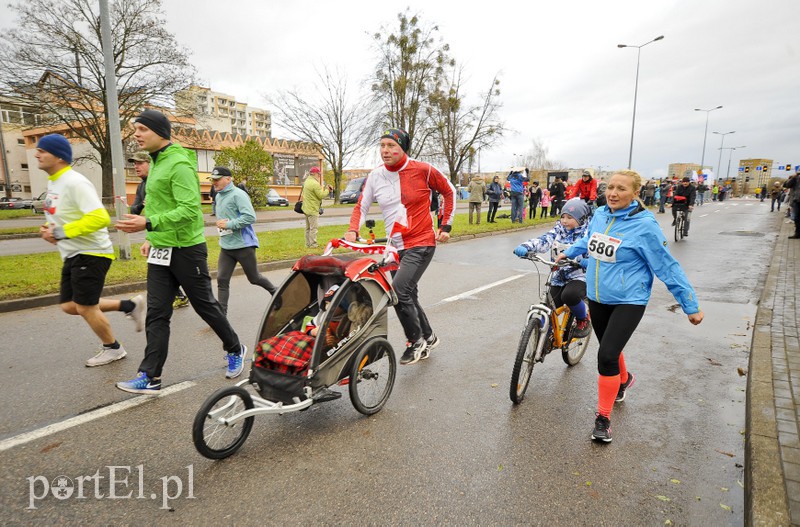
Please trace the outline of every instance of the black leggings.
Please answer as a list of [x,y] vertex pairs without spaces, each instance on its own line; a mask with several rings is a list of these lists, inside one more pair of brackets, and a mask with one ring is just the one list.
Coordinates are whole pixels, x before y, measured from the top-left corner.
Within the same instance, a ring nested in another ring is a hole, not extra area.
[[556,306],[559,307],[563,305],[573,306],[579,303],[586,295],[586,282],[579,280],[572,280],[563,286],[551,286],[550,291]]
[[620,304],[614,305],[602,304],[589,300],[589,310],[593,329],[599,343],[598,356],[598,373],[603,376],[614,376],[620,374],[619,365],[619,357],[628,341],[637,327],[643,316],[646,309],[645,305]]

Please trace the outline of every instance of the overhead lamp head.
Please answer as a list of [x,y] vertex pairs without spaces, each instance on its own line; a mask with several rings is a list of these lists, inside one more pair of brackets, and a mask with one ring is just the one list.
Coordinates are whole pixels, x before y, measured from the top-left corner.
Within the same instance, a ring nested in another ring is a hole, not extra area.
[[664,39],[664,35],[662,35],[657,37],[653,40],[655,41],[658,41]]
[[620,48],[624,48],[628,46],[624,44],[623,44],[618,44],[617,47]]

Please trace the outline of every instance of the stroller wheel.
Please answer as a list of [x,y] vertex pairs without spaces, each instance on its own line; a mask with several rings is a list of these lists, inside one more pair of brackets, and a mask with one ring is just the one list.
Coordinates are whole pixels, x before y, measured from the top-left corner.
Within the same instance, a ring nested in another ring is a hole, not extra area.
[[252,428],[254,417],[251,416],[232,424],[226,422],[247,409],[252,409],[254,405],[251,396],[243,387],[236,386],[219,389],[208,398],[195,416],[192,432],[194,444],[199,453],[210,459],[223,459],[235,453],[243,444],[247,438]]
[[349,392],[352,403],[356,410],[365,415],[371,415],[381,410],[391,393],[395,379],[397,366],[393,349],[390,343],[384,338],[379,337],[369,341],[359,349],[355,356],[349,381]]

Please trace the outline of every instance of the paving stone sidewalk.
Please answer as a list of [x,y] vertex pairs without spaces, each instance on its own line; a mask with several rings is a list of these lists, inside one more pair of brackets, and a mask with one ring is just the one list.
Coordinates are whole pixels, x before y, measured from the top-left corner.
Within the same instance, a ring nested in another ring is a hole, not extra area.
[[780,230],[756,317],[748,375],[746,451],[745,470],[745,525],[800,526],[800,437],[798,425],[800,421],[800,334],[798,330],[798,309],[800,240],[787,238],[794,232],[794,225],[785,221],[784,215],[780,214],[776,219]]

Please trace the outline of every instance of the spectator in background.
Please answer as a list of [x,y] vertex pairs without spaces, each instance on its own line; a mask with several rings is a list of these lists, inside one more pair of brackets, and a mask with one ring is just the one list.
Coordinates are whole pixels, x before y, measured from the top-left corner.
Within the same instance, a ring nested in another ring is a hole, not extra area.
[[473,211],[476,211],[476,224],[480,225],[481,207],[482,203],[486,194],[486,185],[483,179],[480,175],[476,175],[471,180],[468,187],[469,195],[469,225],[473,224]]
[[538,181],[534,181],[528,186],[529,201],[528,208],[529,206],[528,217],[531,219],[536,219],[536,215],[537,209],[542,197],[542,190],[539,186]]
[[551,205],[551,201],[550,194],[548,189],[542,189],[541,207],[542,207],[540,218],[545,218],[548,214],[548,209]]
[[551,203],[550,204],[550,217],[560,216],[561,212],[560,212],[564,202],[566,193],[566,185],[562,182],[560,177],[556,177],[550,186],[549,189]]
[[528,169],[525,167],[523,175],[523,168],[512,169],[507,178],[510,184],[511,216],[512,224],[516,222],[522,223],[524,200],[524,182],[528,181]]
[[499,202],[503,196],[503,190],[502,186],[499,182],[499,176],[494,176],[492,183],[488,186],[487,193],[489,200],[489,207],[487,215],[487,223],[496,223],[495,218],[499,206]]
[[320,247],[317,242],[318,222],[323,198],[326,196],[322,186],[323,181],[321,171],[316,165],[310,169],[309,174],[306,178],[302,188],[302,210],[305,217],[305,242],[307,247],[312,248]]

